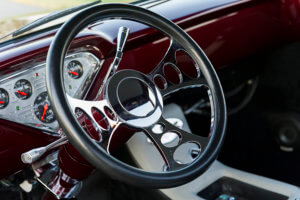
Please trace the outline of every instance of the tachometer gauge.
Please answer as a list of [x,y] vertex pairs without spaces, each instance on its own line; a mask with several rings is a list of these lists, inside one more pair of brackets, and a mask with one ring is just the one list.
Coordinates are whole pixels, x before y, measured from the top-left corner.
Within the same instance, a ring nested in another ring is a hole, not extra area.
[[51,123],[55,121],[56,119],[53,111],[49,100],[48,94],[47,92],[43,92],[37,96],[34,102],[34,112],[37,118],[41,121],[45,123]]
[[8,105],[9,101],[9,95],[7,91],[1,88],[0,89],[0,109],[3,109]]
[[83,74],[83,68],[82,64],[78,61],[77,60],[73,60],[69,62],[67,66],[67,72],[70,77],[75,79],[79,79]]
[[18,81],[17,81],[14,86],[15,95],[20,99],[22,100],[26,100],[27,99],[31,96],[32,92],[32,87],[31,83],[28,80],[22,79]]

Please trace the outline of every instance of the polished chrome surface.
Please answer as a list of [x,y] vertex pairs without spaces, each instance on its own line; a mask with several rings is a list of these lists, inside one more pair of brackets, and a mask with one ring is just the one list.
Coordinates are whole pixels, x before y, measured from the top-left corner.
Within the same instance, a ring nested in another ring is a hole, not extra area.
[[[42,182],[43,181],[39,178],[36,179],[50,192],[58,199],[73,199],[81,190],[83,184],[82,183],[82,182],[72,178],[66,174],[61,170],[59,170],[58,174],[53,181],[47,184],[48,183]],[[66,187],[62,182],[68,183],[69,187]]]
[[[94,101],[88,101],[75,98],[68,95],[67,96],[69,104],[75,116],[79,111],[89,118],[98,133],[99,139],[98,143],[109,152],[110,141],[114,132],[119,125],[124,124],[132,127],[141,128],[149,127],[161,118],[163,107],[162,97],[159,92],[159,91],[152,81],[144,74],[140,72],[132,70],[122,70],[113,75],[108,82],[104,94],[104,100]],[[107,127],[103,127],[98,123],[93,114],[93,110],[95,110],[103,116],[103,120],[105,120],[108,125]],[[111,119],[105,111],[105,108],[109,108],[117,118]],[[141,84],[137,87],[136,83]],[[134,84],[129,86],[128,83]],[[122,87],[122,83],[124,83],[124,87]]]
[[[165,138],[164,136],[161,140],[161,143],[166,146],[167,145],[171,143],[174,143],[178,138],[179,140],[179,136],[176,134],[169,133],[165,133]],[[183,129],[183,121],[181,119],[177,118],[166,118],[167,121],[181,129]],[[152,131],[154,133],[158,134],[162,134],[164,132],[164,128],[161,124],[157,124],[153,126]],[[153,144],[151,140],[148,138],[147,137],[147,141],[149,144]]]
[[[55,152],[47,156],[45,161],[42,160],[43,163],[35,163],[32,165],[32,169],[34,173],[35,174],[34,179],[39,183],[57,199],[71,199],[77,195],[80,191],[82,186],[82,182],[72,178],[59,169],[58,164],[57,152]],[[68,187],[65,187],[67,183]],[[61,183],[63,182],[64,184]]]
[[120,27],[118,32],[117,41],[117,51],[116,58],[121,59],[122,55],[125,45],[126,42],[128,38],[128,36],[130,32],[129,28],[125,27]]
[[98,95],[99,96],[103,90],[107,81],[111,75],[115,74],[121,61],[123,55],[123,51],[128,38],[128,36],[130,32],[129,28],[125,27],[120,27],[118,31],[117,41],[115,58],[114,59],[109,68],[103,80],[103,82],[99,90]]
[[[78,115],[78,113],[83,114],[88,117],[88,118],[92,123],[99,135],[98,136],[99,140],[95,142],[100,144],[108,153],[109,151],[109,145],[111,137],[116,129],[120,124],[119,120],[118,118],[112,119],[109,117],[105,111],[106,107],[110,108],[110,107],[109,103],[105,100],[97,101],[88,101],[74,98],[68,95],[67,94],[68,101],[71,108],[74,114],[74,115]],[[93,114],[93,109],[100,113],[103,117],[103,119],[107,122],[108,126],[107,128],[103,127],[99,124],[98,123]],[[117,116],[115,113],[113,115]]]
[[[122,124],[142,130],[146,133],[154,145],[158,148],[166,162],[166,170],[177,170],[189,164],[186,160],[182,162],[175,160],[174,154],[182,149],[193,147],[195,151],[199,152],[196,156],[200,155],[200,150],[205,149],[209,141],[209,137],[203,137],[189,133],[181,129],[179,122],[174,119],[170,122],[162,116],[163,106],[163,98],[170,94],[187,88],[202,87],[207,88],[209,98],[210,91],[205,84],[203,78],[193,79],[183,76],[183,81],[179,84],[169,84],[167,88],[163,89],[158,89],[150,78],[156,75],[154,73],[147,75],[137,71],[131,70],[121,70],[112,76],[108,81],[104,95],[104,100],[98,101],[85,101],[68,96],[68,99],[74,113],[79,109],[85,113],[93,123],[98,132],[101,139],[99,142],[109,152],[110,139],[117,127]],[[93,108],[101,112],[107,121],[109,125],[107,130],[100,126],[95,119],[92,112]],[[109,108],[113,111],[116,118],[115,120],[110,119],[104,112],[105,107]],[[212,111],[212,127],[214,123],[214,116]],[[172,138],[170,139],[170,133]]]
[[[68,95],[69,104],[75,114],[79,111],[83,112],[91,121],[95,128],[98,132],[100,140],[96,141],[109,153],[109,148],[112,136],[120,125],[124,124],[130,127],[144,132],[159,151],[165,162],[165,170],[169,171],[178,170],[186,166],[192,162],[204,151],[210,140],[210,136],[211,132],[207,133],[208,137],[204,137],[190,133],[180,128],[180,123],[173,119],[170,122],[163,117],[163,104],[168,95],[186,89],[202,87],[206,89],[210,101],[211,115],[211,124],[210,131],[212,131],[215,123],[214,116],[214,107],[209,87],[205,79],[201,74],[198,67],[195,68],[196,75],[191,77],[183,73],[176,64],[176,52],[184,49],[171,39],[169,48],[162,60],[154,70],[148,74],[144,74],[138,71],[132,70],[122,70],[112,74],[109,69],[106,75],[107,80],[100,89],[104,88],[103,92],[104,96],[103,100],[99,101],[86,101],[75,98]],[[93,114],[93,109],[100,113],[107,124],[106,128],[98,124]],[[165,79],[164,87],[160,88],[155,83],[155,77],[159,77]],[[184,160],[178,160],[177,155],[188,150],[189,157]],[[114,112],[113,113],[116,118],[112,120],[105,112],[105,106]],[[166,70],[166,66],[169,66],[172,71],[172,76],[168,76]],[[173,75],[178,76],[171,80]]]
[[46,151],[46,147],[38,147],[40,148],[36,148],[22,154],[21,155],[21,159],[24,164],[30,164],[38,160],[41,156],[45,154],[47,150]]
[[112,65],[113,65],[113,73],[115,73],[116,72],[121,60],[123,55],[123,51],[130,32],[129,28],[125,27],[120,27],[118,32],[117,41],[117,46],[115,58]]
[[[136,162],[142,169],[153,172],[162,172],[166,171],[167,167],[163,158],[161,154],[146,134],[142,132],[138,132],[130,138],[127,144],[128,149]],[[166,104],[164,107],[163,117],[168,121],[179,128],[191,134],[192,134],[190,127],[182,109],[181,106],[174,103]],[[190,159],[191,155],[191,151],[193,148],[193,144],[190,144],[188,149],[184,149],[188,151],[184,151],[178,152],[181,154],[176,153],[176,158],[174,155],[174,159],[181,162],[188,156]],[[162,134],[165,128],[161,129],[152,129],[154,133]],[[170,138],[169,143],[175,143],[174,138]],[[198,157],[196,156],[193,158],[195,159]],[[164,144],[164,141],[161,142]]]
[[59,139],[47,145],[47,146],[36,148],[21,154],[21,159],[23,163],[27,164],[31,164],[38,160],[40,158],[46,153],[51,150],[60,146],[67,143],[68,141],[66,136],[64,136]]
[[[4,108],[0,110],[0,118],[19,123],[24,124],[35,128],[43,130],[49,133],[57,135],[57,132],[59,128],[59,124],[56,120],[51,123],[45,123],[39,120],[34,113],[34,102],[37,97],[42,93],[47,91],[45,81],[45,70],[46,64],[42,63],[25,70],[16,73],[0,80],[0,88],[4,89],[8,92],[9,96],[9,101],[8,105]],[[101,64],[100,60],[96,58],[93,54],[84,52],[80,53],[73,54],[66,56],[64,63],[64,79],[66,92],[71,96],[78,98],[83,98],[89,89],[89,88],[100,68]],[[27,80],[32,86],[32,92],[31,96],[26,99],[22,100],[18,98],[15,94],[14,85],[20,80]],[[72,78],[68,75],[67,64],[75,60],[79,61],[84,68],[84,72],[81,77],[77,79]]]
[[[195,160],[190,155],[188,160],[178,160],[177,158],[178,152],[186,152],[187,149],[195,149],[189,155],[192,153],[197,157],[204,151],[210,140],[210,133],[207,133],[208,137],[204,137],[194,134],[192,134],[180,128],[171,122],[171,123],[162,116],[154,125],[143,129],[144,131],[158,149],[164,160],[166,165],[165,170],[170,171],[181,169]],[[201,74],[199,66],[195,65],[196,69],[195,68],[196,73],[194,78],[186,75],[185,73],[181,72],[180,68],[176,64],[176,51],[184,51],[184,49],[171,38],[169,47],[161,61],[153,71],[146,76],[155,83],[155,77],[164,77],[167,82],[164,87],[159,89],[160,93],[165,100],[168,95],[187,89],[202,87],[206,89],[210,101],[211,113],[211,124],[210,131],[212,131],[214,126],[214,107],[211,95],[210,90],[204,76],[201,76]],[[173,68],[173,76],[177,76],[177,82],[169,79],[175,77],[168,77],[165,68],[168,65]],[[175,138],[176,143],[169,144],[165,142],[166,138],[171,134],[173,138],[179,137],[179,142]],[[155,124],[161,124],[164,128],[161,134],[157,134],[154,130]]]
[[[160,90],[163,97],[167,97],[166,96],[179,91],[179,90],[191,88],[201,87],[205,86],[208,87],[205,78],[201,76],[201,74],[199,66],[195,65],[197,73],[197,78],[192,78],[186,75],[177,67],[176,62],[176,52],[179,51],[185,51],[183,47],[182,47],[177,43],[171,39],[169,47],[163,58],[155,69],[149,74],[148,75],[149,78],[154,81],[155,77],[164,77],[167,81],[164,88]],[[170,65],[173,66],[177,74],[179,82],[176,84],[170,80],[166,76],[164,69],[166,65]]]
[[[143,128],[151,126],[157,122],[160,118],[162,114],[163,108],[163,100],[159,90],[151,80],[144,74],[140,72],[133,70],[122,70],[113,75],[109,80],[106,87],[105,96],[112,108],[117,114],[120,122],[132,127],[139,128]],[[123,83],[125,83],[123,87]],[[126,99],[130,98],[130,100]]]
[[[185,163],[178,162],[178,161],[174,159],[174,155],[178,148],[179,148],[183,145],[181,144],[189,143],[193,143],[197,145],[202,149],[205,149],[208,144],[209,140],[210,139],[206,137],[202,137],[185,131],[177,127],[166,120],[162,117],[161,118],[158,122],[158,123],[163,125],[164,127],[164,133],[160,134],[153,133],[152,128],[152,127],[143,129],[147,135],[152,141],[157,148],[158,148],[162,155],[166,163],[168,171],[177,170],[186,166]],[[164,142],[163,138],[166,133],[174,133],[178,134],[179,140],[179,141],[174,144],[171,145],[171,146],[166,143],[162,143]]]
[[119,85],[117,90],[119,102],[125,110],[131,114],[136,116],[143,117],[147,116],[155,107],[156,105],[156,101],[154,96],[154,92],[143,82],[137,79],[132,78],[128,78],[128,79],[123,80]]

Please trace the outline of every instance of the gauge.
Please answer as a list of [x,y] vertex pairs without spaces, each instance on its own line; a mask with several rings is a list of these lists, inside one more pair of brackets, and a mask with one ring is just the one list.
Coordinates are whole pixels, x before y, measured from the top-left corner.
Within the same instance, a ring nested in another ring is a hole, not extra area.
[[31,84],[28,80],[22,79],[18,81],[15,84],[14,88],[15,94],[19,99],[24,100],[28,99],[31,96],[32,92],[32,88]]
[[72,78],[77,79],[79,79],[83,74],[83,68],[82,64],[78,61],[76,60],[72,60],[72,61],[68,63],[67,68],[68,75]]
[[44,93],[39,94],[36,98],[34,102],[34,112],[37,118],[41,121],[45,123],[51,123],[55,121],[56,119],[53,111],[49,100],[48,93],[46,92],[42,92]]
[[0,89],[0,109],[3,109],[8,105],[9,101],[9,95],[7,91],[1,88]]

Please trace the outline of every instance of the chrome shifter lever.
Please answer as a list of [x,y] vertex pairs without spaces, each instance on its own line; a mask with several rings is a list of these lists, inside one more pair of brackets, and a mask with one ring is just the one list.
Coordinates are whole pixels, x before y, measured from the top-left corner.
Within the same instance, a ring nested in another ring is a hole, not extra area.
[[117,46],[115,58],[112,64],[113,66],[113,73],[115,73],[118,67],[120,62],[123,55],[123,51],[130,31],[129,28],[125,27],[120,27],[118,32],[117,41]]
[[117,45],[115,57],[108,70],[103,80],[102,84],[100,88],[97,96],[101,93],[103,89],[105,84],[110,76],[116,72],[121,61],[123,55],[123,51],[130,32],[130,29],[126,27],[120,27],[118,32],[117,41]]
[[68,140],[66,136],[64,136],[59,139],[51,143],[46,146],[33,149],[22,154],[21,155],[21,159],[23,163],[27,164],[31,164],[38,160],[42,156],[47,152],[53,149],[66,143],[67,143]]

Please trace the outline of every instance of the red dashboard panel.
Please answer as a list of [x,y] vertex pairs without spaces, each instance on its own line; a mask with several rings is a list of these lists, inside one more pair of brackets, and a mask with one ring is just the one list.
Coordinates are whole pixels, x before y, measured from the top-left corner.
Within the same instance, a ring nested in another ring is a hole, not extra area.
[[[211,1],[190,1],[190,5],[184,1],[172,0],[160,5],[153,5],[150,9],[163,15],[176,22],[195,39],[197,43],[201,46],[208,56],[217,70],[232,64],[250,55],[279,44],[283,41],[281,29],[283,21],[280,14],[282,10],[280,1],[275,0],[255,1],[224,1],[220,4],[212,3],[208,3]],[[117,30],[120,25],[126,26],[131,29],[132,33],[126,46],[126,52],[120,66],[120,69],[128,68],[140,70],[147,73],[151,71],[156,65],[167,49],[169,41],[153,30],[134,22],[114,20],[111,24],[107,22],[93,25],[89,31],[82,32],[74,41],[70,51],[88,51],[94,53],[98,58],[106,59],[102,70],[108,67],[114,48],[114,44]],[[0,173],[0,178],[4,177],[22,168],[20,154],[27,150],[50,142],[52,138],[35,130],[1,120],[0,123],[0,158],[3,162]],[[45,60],[48,48],[56,30],[34,36],[9,45],[5,47],[0,48],[0,76],[29,66],[33,63]],[[95,84],[100,86],[103,75],[100,71],[100,75]],[[98,91],[91,91],[90,97],[93,97]]]

